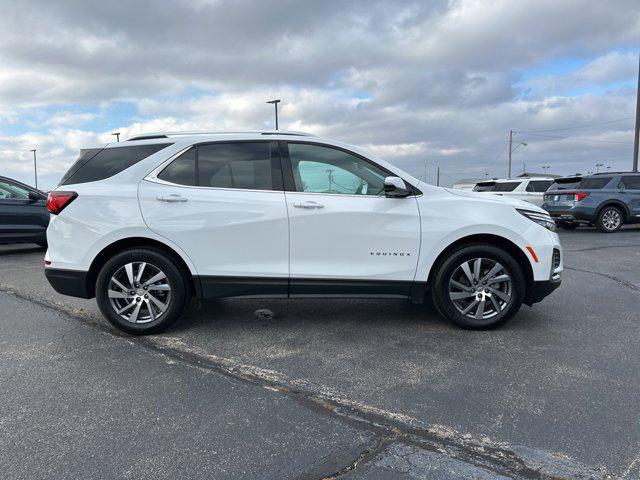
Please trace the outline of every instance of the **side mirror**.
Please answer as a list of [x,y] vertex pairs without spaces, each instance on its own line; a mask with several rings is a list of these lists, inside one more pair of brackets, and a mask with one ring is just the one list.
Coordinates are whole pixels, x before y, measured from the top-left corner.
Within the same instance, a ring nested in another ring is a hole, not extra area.
[[414,193],[408,188],[406,184],[400,177],[390,176],[385,178],[384,184],[384,188],[385,196],[391,198],[399,198],[406,197]]
[[30,191],[28,194],[28,198],[30,203],[34,203],[40,200],[40,196],[35,192]]

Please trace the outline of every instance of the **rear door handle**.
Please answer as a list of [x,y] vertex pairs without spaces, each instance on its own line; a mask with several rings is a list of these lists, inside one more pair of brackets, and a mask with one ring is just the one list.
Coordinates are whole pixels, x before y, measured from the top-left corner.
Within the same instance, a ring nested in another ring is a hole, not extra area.
[[182,196],[177,194],[171,194],[169,195],[160,195],[155,198],[160,201],[172,203],[181,202],[187,202],[188,198]]
[[295,208],[314,209],[319,209],[324,208],[324,205],[318,203],[313,201],[308,201],[304,202],[294,202],[293,205]]

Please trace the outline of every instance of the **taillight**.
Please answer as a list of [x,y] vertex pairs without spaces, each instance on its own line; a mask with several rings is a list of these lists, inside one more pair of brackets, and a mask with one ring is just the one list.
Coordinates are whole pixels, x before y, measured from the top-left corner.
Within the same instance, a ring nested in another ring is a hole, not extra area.
[[576,192],[575,195],[575,201],[579,202],[589,195],[589,193],[581,192]]
[[47,201],[46,205],[48,210],[53,214],[59,214],[67,206],[78,196],[76,192],[68,191],[53,191],[48,194]]

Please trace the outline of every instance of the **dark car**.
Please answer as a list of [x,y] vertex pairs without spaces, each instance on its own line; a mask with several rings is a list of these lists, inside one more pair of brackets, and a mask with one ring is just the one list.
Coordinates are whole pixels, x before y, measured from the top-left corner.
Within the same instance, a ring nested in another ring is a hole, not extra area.
[[593,224],[602,232],[616,232],[623,224],[640,223],[640,173],[623,173],[604,173],[581,177],[567,177],[556,181],[545,193],[543,207],[556,221],[560,227],[571,229],[576,227],[581,223]]
[[17,243],[35,243],[42,246],[47,246],[46,232],[50,215],[46,207],[46,194],[34,188],[9,178],[0,176],[0,244]]

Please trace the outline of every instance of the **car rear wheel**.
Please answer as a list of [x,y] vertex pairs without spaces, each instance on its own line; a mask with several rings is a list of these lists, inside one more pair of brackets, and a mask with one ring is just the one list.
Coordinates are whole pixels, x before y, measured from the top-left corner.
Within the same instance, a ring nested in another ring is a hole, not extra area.
[[620,229],[623,223],[623,215],[620,209],[610,206],[612,207],[605,207],[599,214],[596,226],[599,231],[607,233],[612,233]]
[[511,255],[501,249],[491,245],[477,244],[463,247],[455,251],[436,266],[436,272],[433,278],[432,298],[435,306],[443,316],[462,328],[471,329],[491,329],[503,324],[517,313],[524,299],[525,291],[525,279],[521,267]]
[[106,262],[98,275],[96,286],[96,298],[99,308],[108,321],[117,328],[131,334],[146,334],[157,333],[166,329],[179,319],[189,299],[189,287],[187,277],[170,257],[157,250],[142,248],[123,251]]

